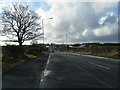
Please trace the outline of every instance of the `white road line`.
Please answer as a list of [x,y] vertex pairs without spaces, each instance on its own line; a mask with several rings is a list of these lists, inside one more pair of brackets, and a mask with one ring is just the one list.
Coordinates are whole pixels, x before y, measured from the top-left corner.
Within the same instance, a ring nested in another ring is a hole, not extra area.
[[120,61],[119,59],[110,58],[97,56],[91,55],[81,55],[84,56],[96,58],[104,59],[111,60]]
[[86,55],[73,53],[69,53],[69,54],[78,55],[79,57],[79,55],[83,56],[96,58],[105,59],[109,60],[120,61],[120,59],[109,58],[105,57],[98,56],[90,55]]
[[48,58],[44,71],[42,73],[41,77],[38,81],[37,85],[36,83],[36,88],[39,88],[40,87],[40,83],[43,82],[43,78],[47,73],[44,72],[47,71],[46,68],[50,61],[48,60],[50,60],[50,56],[53,54],[51,52],[48,57]]
[[87,73],[87,74],[91,76],[99,82],[103,84],[104,85],[105,85],[110,88],[114,88],[112,86],[105,82],[100,79],[93,74],[92,74],[85,69],[75,64],[71,64],[74,66],[80,69],[81,71],[81,69]]
[[51,54],[49,54],[48,60],[46,66],[49,62],[49,61]]
[[88,63],[96,65],[103,68],[110,69],[111,69],[111,68],[104,66],[91,62],[88,62]]

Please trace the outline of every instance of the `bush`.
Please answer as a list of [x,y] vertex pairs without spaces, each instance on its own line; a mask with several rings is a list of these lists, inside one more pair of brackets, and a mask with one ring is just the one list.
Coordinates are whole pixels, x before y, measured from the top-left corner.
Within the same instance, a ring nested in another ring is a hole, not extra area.
[[44,47],[40,45],[28,45],[20,46],[10,45],[6,45],[8,46],[3,46],[2,49],[2,54],[3,58],[2,56],[3,60],[17,59],[23,58],[27,55],[33,55],[38,56],[42,54],[44,53],[42,52],[46,49],[42,48]]
[[16,58],[21,58],[19,57],[23,56],[24,51],[24,47],[12,46],[5,46],[7,47],[2,47],[2,52],[4,56]]
[[27,54],[31,54],[39,56],[39,55],[43,54],[44,49],[45,50],[43,46],[41,45],[30,45],[32,46],[28,46],[24,49],[26,49],[25,52]]

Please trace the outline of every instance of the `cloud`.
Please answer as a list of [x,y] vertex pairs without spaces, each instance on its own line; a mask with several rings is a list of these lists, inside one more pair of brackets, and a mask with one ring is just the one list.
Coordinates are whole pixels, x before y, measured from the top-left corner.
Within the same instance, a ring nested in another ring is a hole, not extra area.
[[118,2],[107,2],[103,1],[105,2],[96,2],[92,3],[92,6],[94,11],[96,15],[98,15],[107,11],[107,12],[115,10],[113,9],[116,8],[117,4],[118,6]]
[[[86,11],[88,11],[88,7],[87,9],[86,6],[80,3],[79,4],[75,3],[50,3],[52,7],[51,7],[50,11],[45,12],[45,11],[41,9],[41,8],[36,11],[42,16],[44,16],[44,18],[49,17],[53,17],[53,21],[52,19],[51,22],[50,22],[46,20],[45,23],[46,23],[45,26],[46,33],[48,37],[57,37],[59,33],[60,34],[64,34],[60,36],[62,36],[65,37],[63,35],[67,34],[71,35],[74,34],[76,35],[78,33],[82,33],[82,32],[84,28],[84,26],[87,27],[91,27],[95,25],[97,24],[95,23],[97,23],[95,19],[94,16],[94,12],[92,15],[92,11],[88,12],[90,13],[89,17],[86,16],[88,15]],[[84,21],[85,18],[86,19],[85,22],[81,22]],[[92,20],[93,18],[94,18],[94,20]],[[81,11],[80,9],[81,7]],[[91,23],[91,19],[92,21]],[[83,13],[85,14],[82,14]],[[53,36],[50,36],[51,35]]]
[[2,14],[0,12],[0,35],[2,30],[3,29],[2,20]]
[[106,16],[102,17],[99,22],[99,24],[103,24],[102,25],[110,23],[115,23],[117,20],[117,16],[115,16],[114,12],[108,12]]
[[101,17],[99,21],[100,27],[99,27],[94,30],[93,31],[95,35],[99,37],[103,36],[107,36],[117,34],[118,32],[118,22],[117,18],[118,20],[117,16],[115,16],[114,12],[108,12],[106,15],[106,16]]
[[108,36],[111,35],[118,34],[118,25],[116,24],[110,24],[106,25],[102,27],[98,28],[94,30],[93,31],[96,37]]
[[93,31],[92,33],[91,30],[85,29],[82,33],[83,38],[84,37],[88,37],[90,38],[94,37]]
[[[84,42],[88,41],[93,40],[93,41],[102,37],[108,38],[109,37],[112,35],[118,34],[117,33],[117,29],[118,31],[117,25],[117,21],[116,23],[117,17],[113,9],[113,8],[117,8],[117,3],[102,3],[104,2],[91,3],[85,2],[87,3],[69,2],[65,3],[64,1],[63,3],[61,2],[57,3],[53,2],[48,2],[48,4],[52,7],[48,10],[50,11],[46,11],[41,8],[38,9],[37,12],[40,15],[44,18],[54,17],[53,18],[53,20],[48,20],[44,21],[44,24],[46,41],[51,40],[52,42],[61,43],[61,41],[65,40],[65,35],[67,34],[69,38],[68,39],[69,42]],[[99,41],[101,42],[104,41],[103,39]],[[104,15],[101,15],[102,14]]]

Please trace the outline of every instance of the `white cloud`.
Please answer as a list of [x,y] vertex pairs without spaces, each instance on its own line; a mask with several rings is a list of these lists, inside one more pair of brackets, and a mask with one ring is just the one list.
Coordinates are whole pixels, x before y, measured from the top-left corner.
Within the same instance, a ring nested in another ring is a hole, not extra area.
[[117,18],[118,20],[117,16],[115,16],[114,12],[109,12],[105,15],[107,16],[103,16],[102,19],[101,17],[99,21],[100,27],[99,27],[94,30],[93,31],[95,35],[99,37],[104,36],[114,35],[118,33],[118,22]]
[[[60,34],[68,34],[66,33],[71,34],[82,33],[82,32],[84,28],[84,26],[87,27],[96,25],[97,21],[96,23],[94,12],[93,14],[91,10],[88,18],[88,12],[89,8],[85,8],[87,7],[81,3],[77,4],[79,3],[48,3],[53,6],[52,7],[50,10],[50,11],[45,12],[44,10],[40,9],[37,10],[41,16],[44,16],[44,18],[51,17],[53,17],[53,20],[49,21],[46,20],[45,23],[46,36],[48,37],[52,37],[54,36],[50,36],[53,34],[51,33],[55,33],[53,35],[57,37],[59,33]],[[83,22],[84,20],[85,18],[85,22]],[[93,18],[95,19],[93,20],[92,20]],[[65,37],[63,35],[61,36]],[[91,19],[92,21],[91,23]]]
[[107,36],[114,35],[118,33],[118,25],[116,24],[109,24],[107,25],[106,25],[102,27],[98,28],[94,30],[93,29],[94,34],[98,37]]
[[102,17],[99,21],[99,24],[103,25],[104,24],[111,23],[115,23],[117,21],[117,17],[115,16],[114,12],[108,12],[106,16]]
[[86,29],[82,32],[82,36],[92,38],[94,35],[92,31],[87,29]]
[[[40,8],[36,11],[44,18],[54,17],[53,18],[53,20],[48,20],[44,21],[45,30],[46,34],[45,32],[46,41],[49,41],[46,39],[50,39],[53,42],[57,42],[61,43],[62,40],[65,40],[65,36],[67,33],[69,37],[68,40],[70,42],[74,42],[89,41],[91,38],[91,40],[97,37],[109,36],[113,34],[113,35],[116,34],[117,30],[117,28],[115,28],[117,25],[117,23],[115,23],[116,17],[113,12],[113,8],[117,7],[117,4],[115,3],[95,3],[91,3],[85,2],[87,3],[66,2],[68,3],[62,2],[57,3],[55,2],[48,2],[48,3],[51,7],[49,11],[44,11],[44,10]],[[102,16],[99,21],[98,16],[103,13],[107,13],[106,16]],[[106,26],[102,26],[103,24],[104,23],[108,24]],[[112,22],[114,23],[109,23]]]
[[118,2],[96,2],[92,3],[92,6],[94,10],[96,15],[98,15],[107,11],[112,11],[118,4]]

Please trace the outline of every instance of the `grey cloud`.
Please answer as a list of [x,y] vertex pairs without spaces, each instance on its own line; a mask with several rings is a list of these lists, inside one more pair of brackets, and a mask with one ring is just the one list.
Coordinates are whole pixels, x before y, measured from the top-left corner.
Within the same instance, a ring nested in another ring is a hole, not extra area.
[[[51,6],[50,11],[45,12],[46,15],[47,13],[49,17],[51,14],[54,18],[52,22],[51,20],[51,23],[47,23],[45,29],[50,31],[46,31],[46,36],[57,42],[64,40],[65,36],[65,34],[68,34],[68,41],[71,42],[82,42],[87,41],[98,40],[102,42],[103,41],[116,41],[116,38],[112,39],[108,39],[113,35],[113,36],[117,34],[117,28],[115,28],[117,25],[116,19],[117,21],[117,16],[113,15],[110,16],[109,14],[105,16],[101,16],[100,20],[101,19],[103,18],[102,23],[103,21],[104,25],[103,27],[101,23],[101,25],[100,26],[98,17],[100,17],[99,15],[104,13],[104,14],[109,12],[109,9],[110,7],[110,11],[113,12],[114,14],[114,11],[111,11],[112,10],[111,7],[113,8],[113,5],[116,9],[117,5],[118,4],[112,3],[84,3],[74,3],[70,2],[72,3],[56,3],[52,4],[50,3]],[[50,25],[48,27],[47,24],[48,24]],[[99,6],[99,4],[101,5],[103,6]],[[104,11],[104,7],[106,8]],[[100,7],[100,12],[99,10]]]

